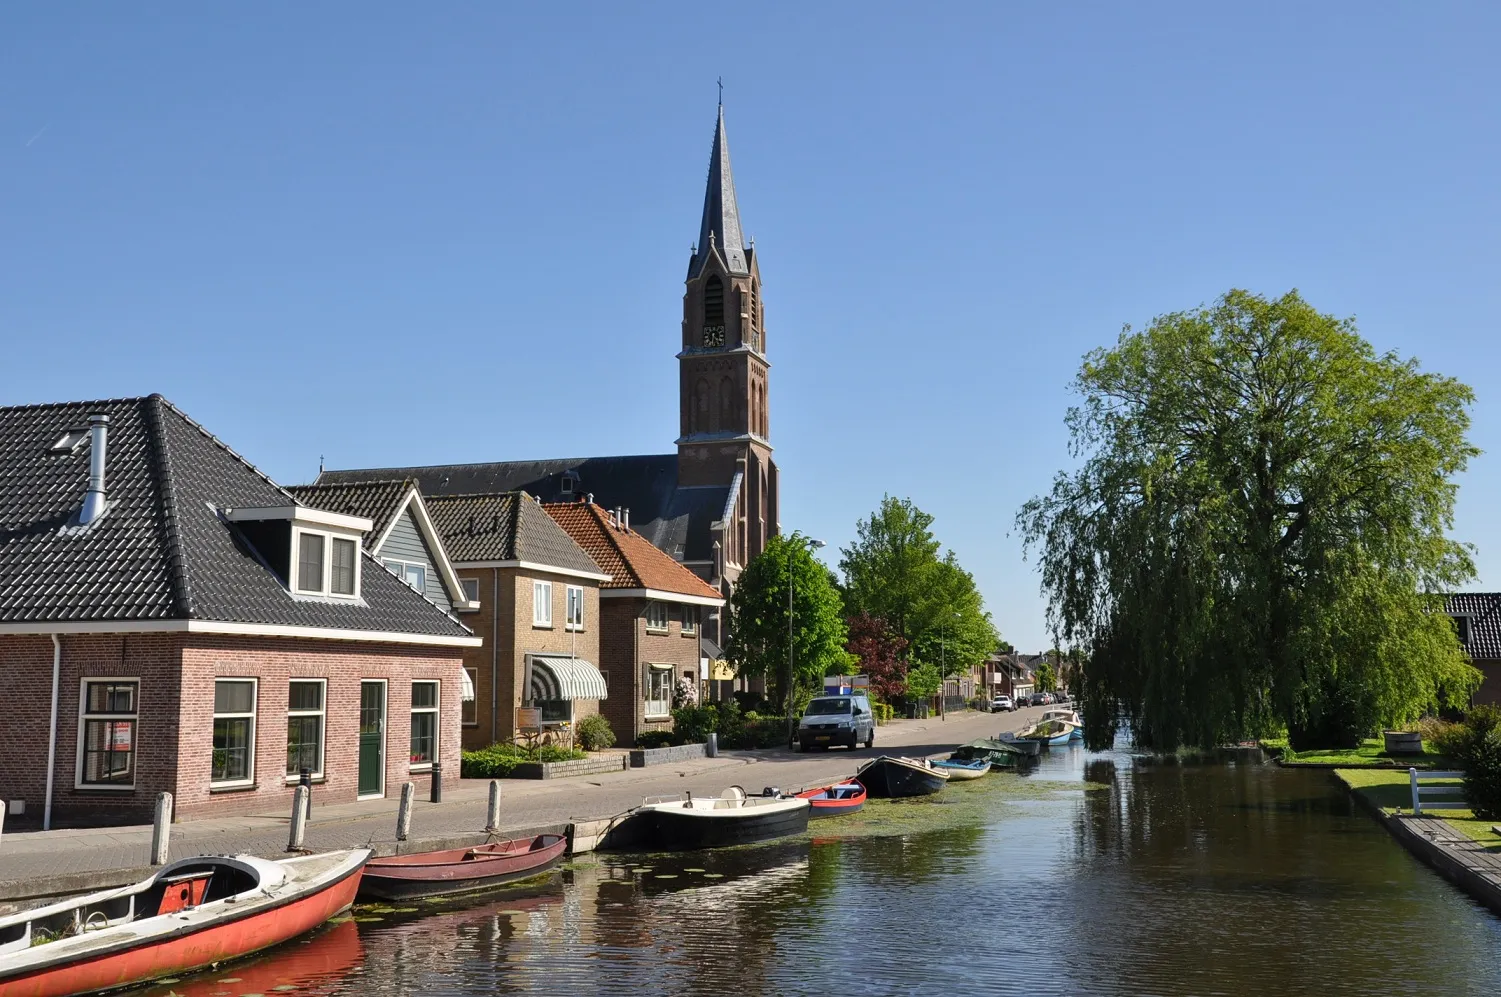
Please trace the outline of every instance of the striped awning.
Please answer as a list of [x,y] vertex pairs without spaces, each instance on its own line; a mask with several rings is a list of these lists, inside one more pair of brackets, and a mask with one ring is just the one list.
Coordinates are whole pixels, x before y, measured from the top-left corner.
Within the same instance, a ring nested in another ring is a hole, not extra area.
[[585,660],[564,655],[528,654],[527,659],[530,675],[528,682],[528,694],[532,702],[607,698],[607,687],[604,677],[596,666]]
[[461,667],[460,671],[461,681],[461,700],[464,702],[473,702],[476,697],[474,685],[467,669]]

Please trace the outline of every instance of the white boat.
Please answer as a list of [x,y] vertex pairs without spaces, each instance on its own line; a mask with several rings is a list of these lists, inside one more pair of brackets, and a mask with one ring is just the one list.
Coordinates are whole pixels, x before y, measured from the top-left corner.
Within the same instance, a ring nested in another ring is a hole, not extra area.
[[811,812],[809,800],[770,792],[758,797],[747,796],[741,787],[731,787],[717,797],[649,798],[637,811],[653,818],[653,836],[656,847],[666,850],[697,849],[762,841],[806,831]]

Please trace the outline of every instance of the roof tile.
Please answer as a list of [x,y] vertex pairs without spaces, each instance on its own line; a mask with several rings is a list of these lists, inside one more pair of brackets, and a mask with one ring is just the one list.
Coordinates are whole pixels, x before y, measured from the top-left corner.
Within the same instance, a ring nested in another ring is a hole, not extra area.
[[650,589],[705,598],[722,599],[721,593],[634,531],[613,524],[611,515],[598,505],[584,502],[547,504],[542,507],[604,571],[612,576],[612,581],[601,585],[605,589]]

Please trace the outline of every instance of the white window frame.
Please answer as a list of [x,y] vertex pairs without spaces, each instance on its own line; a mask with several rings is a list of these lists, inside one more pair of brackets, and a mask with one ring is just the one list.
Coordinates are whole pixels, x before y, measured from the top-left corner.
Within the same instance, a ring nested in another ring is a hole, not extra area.
[[681,635],[685,637],[696,637],[699,629],[699,606],[683,602],[680,606],[681,618]]
[[[428,569],[428,565],[424,562],[382,557],[383,566],[415,591],[425,594]],[[414,586],[408,573],[414,568],[422,573],[422,587]]]
[[[433,736],[432,755],[434,760],[441,759],[441,720],[442,686],[441,679],[412,679],[410,685],[428,684],[436,688],[434,701],[435,705],[431,707],[417,707],[409,704],[409,714],[414,715],[420,713],[433,715]],[[414,773],[431,771],[432,762],[412,762],[411,758],[410,723],[409,726],[409,740],[407,753],[409,765],[409,771]]]
[[[645,614],[645,625],[648,632],[665,633],[670,632],[670,612],[668,603],[661,600],[653,600],[648,603]],[[654,612],[658,610],[660,606],[661,624],[653,623]]]
[[[476,694],[475,699],[460,703],[461,727],[475,727],[479,726],[478,701],[477,694],[479,687],[479,668],[464,665],[464,671],[470,676],[471,684]],[[473,710],[474,720],[463,720],[465,709]]]
[[[327,733],[328,680],[324,678],[306,678],[293,676],[288,679],[288,719],[300,717],[316,716],[320,718],[318,751],[319,767],[310,774],[311,779],[323,780],[326,765]],[[294,683],[312,683],[321,685],[322,691],[320,700],[321,708],[317,710],[293,709],[290,704],[290,686]],[[296,784],[300,779],[300,772],[296,774],[286,774],[287,784]]]
[[[659,720],[671,718],[672,693],[675,683],[675,667],[670,664],[646,663],[646,682],[643,690],[646,704],[644,714],[646,720]],[[657,675],[666,676],[666,699],[651,699],[652,678]],[[653,706],[661,703],[661,710],[654,711]]]
[[[534,579],[532,583],[533,603],[533,628],[553,629],[552,609],[552,582]],[[545,609],[545,614],[538,612]]]
[[[133,772],[139,769],[139,753],[137,748],[140,732],[140,697],[141,679],[135,676],[86,676],[80,679],[78,731],[76,749],[75,789],[81,790],[110,792],[117,791],[126,792],[135,790],[134,777],[130,784],[116,783],[87,783],[83,781],[85,733],[87,720],[132,720],[135,725],[132,731]],[[135,685],[135,712],[131,714],[92,714],[87,712],[87,686],[91,684],[119,684],[130,683]]]
[[[217,686],[219,682],[249,683],[253,689],[250,713],[220,713],[211,701],[210,750],[210,788],[214,790],[253,786],[255,783],[259,694],[259,681],[258,677],[229,675],[214,677],[214,699],[217,700]],[[214,780],[212,774],[212,725],[219,719],[250,719],[247,743],[247,773],[245,778],[230,780]]]
[[[461,590],[466,600],[472,603],[478,603],[480,600],[480,578],[461,577],[460,582]],[[472,610],[460,610],[466,612],[472,612],[477,611],[477,608]]]
[[[362,580],[362,545],[360,536],[347,533],[310,529],[294,525],[292,533],[289,579],[291,591],[296,595],[307,598],[326,598],[344,601],[358,600],[361,596]],[[331,590],[333,566],[333,545],[335,540],[353,541],[354,545],[354,589],[352,593],[336,593]],[[301,574],[300,549],[302,535],[315,535],[323,538],[323,556],[322,575],[317,587],[304,587]]]
[[[567,585],[566,589],[565,606],[565,628],[570,631],[582,632],[585,628],[585,590],[583,586]],[[577,622],[575,622],[575,605],[577,609]]]

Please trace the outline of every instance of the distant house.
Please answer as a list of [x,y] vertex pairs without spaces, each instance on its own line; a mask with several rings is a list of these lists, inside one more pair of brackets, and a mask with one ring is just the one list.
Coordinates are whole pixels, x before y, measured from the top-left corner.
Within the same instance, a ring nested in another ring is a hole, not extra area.
[[441,761],[444,780],[457,781],[463,654],[481,641],[451,614],[386,571],[367,547],[370,518],[310,506],[282,488],[160,396],[0,409],[0,688],[8,719],[0,739],[0,795],[20,818],[96,823],[144,819],[161,791],[172,793],[179,816],[285,812],[301,769],[310,770],[316,800],[336,802],[381,796]]
[[545,510],[611,578],[600,584],[600,665],[610,685],[611,697],[599,706],[622,744],[633,744],[641,732],[671,728],[672,691],[677,680],[686,679],[698,688],[706,653],[701,644],[704,616],[723,607],[724,600],[716,589],[633,530],[618,516],[588,501],[543,505]]
[[1026,655],[1013,652],[995,652],[984,661],[983,681],[991,697],[1002,694],[1011,696],[1015,700],[1031,695],[1035,687],[1035,667],[1043,660],[1043,655]]
[[1472,663],[1483,673],[1483,683],[1472,699],[1474,703],[1501,704],[1501,593],[1458,593],[1446,596],[1444,610],[1453,620],[1459,642]]
[[598,666],[600,645],[600,585],[611,578],[525,491],[487,494],[424,496],[424,503],[467,599],[461,617],[484,641],[483,647],[469,649],[463,662],[476,691],[474,709],[464,715],[463,741],[466,749],[514,739],[518,733],[518,709],[537,709],[543,730],[573,723],[596,711],[609,692]]

